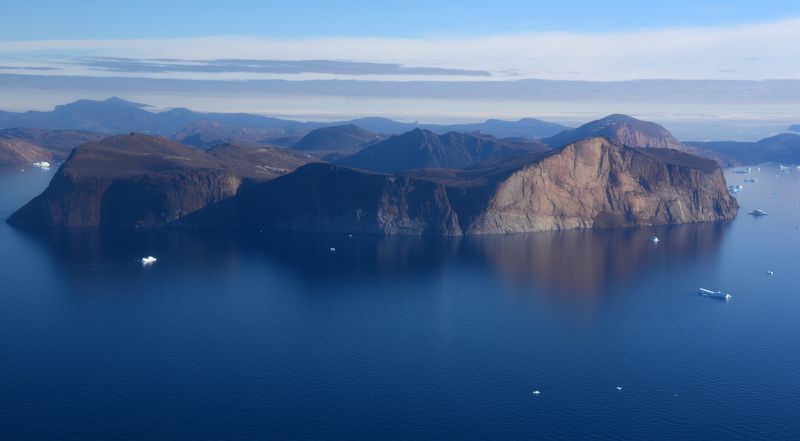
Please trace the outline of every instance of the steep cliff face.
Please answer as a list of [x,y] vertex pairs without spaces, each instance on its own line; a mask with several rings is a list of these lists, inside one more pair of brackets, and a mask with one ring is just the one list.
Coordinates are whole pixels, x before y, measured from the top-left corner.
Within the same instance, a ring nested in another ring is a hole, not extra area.
[[198,210],[211,203],[233,196],[243,183],[263,181],[290,172],[297,165],[307,162],[290,153],[290,159],[272,167],[269,155],[281,155],[272,151],[243,151],[241,146],[222,146],[208,154],[159,137],[132,134],[107,138],[100,142],[86,144],[76,149],[55,175],[47,189],[11,216],[8,221],[13,224],[36,226],[84,226],[151,227],[160,226]]
[[508,159],[487,167],[463,170],[429,170],[396,176],[365,172],[323,164],[308,165],[290,175],[244,189],[239,195],[181,220],[180,225],[200,227],[264,228],[269,229],[384,234],[433,234],[437,235],[492,234],[585,228],[605,228],[686,223],[732,219],[738,208],[735,199],[728,194],[721,170],[714,162],[669,149],[641,149],[619,146],[603,138],[590,138],[552,152]]
[[733,218],[737,211],[736,201],[727,192],[724,178],[718,166],[711,161],[667,149],[639,149],[615,146],[603,138],[592,138],[569,145],[554,154],[514,171],[494,185],[484,206],[473,215],[462,219],[465,234],[488,234],[585,228],[600,228],[689,223]]

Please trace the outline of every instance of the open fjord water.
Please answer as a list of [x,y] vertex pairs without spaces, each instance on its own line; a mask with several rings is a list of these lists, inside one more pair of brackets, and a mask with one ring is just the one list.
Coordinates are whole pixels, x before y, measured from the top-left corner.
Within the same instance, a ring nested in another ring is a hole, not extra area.
[[[0,425],[3,439],[83,440],[396,439],[799,439],[800,427],[800,176],[778,174],[776,166],[764,166],[738,197],[743,208],[737,220],[727,223],[601,231],[582,231],[453,239],[353,237],[334,235],[201,233],[190,231],[133,231],[81,229],[29,232],[0,224]],[[0,173],[0,215],[4,218],[47,185],[50,172],[12,169]],[[700,286],[733,294],[729,303],[696,295]],[[155,255],[158,263],[143,268],[140,258]],[[729,184],[740,184],[746,175],[728,174]],[[757,218],[746,213],[757,207],[769,215]]]

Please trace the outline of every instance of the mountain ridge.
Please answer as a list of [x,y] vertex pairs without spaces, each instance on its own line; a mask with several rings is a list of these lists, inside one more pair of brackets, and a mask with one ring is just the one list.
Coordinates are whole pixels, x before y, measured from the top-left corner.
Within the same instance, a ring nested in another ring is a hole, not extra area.
[[[436,235],[453,236],[528,232],[582,228],[608,228],[724,220],[734,218],[738,209],[737,201],[728,194],[722,171],[715,162],[672,149],[644,149],[621,146],[602,138],[590,138],[547,152],[509,159],[498,166],[463,170],[430,170],[431,175],[387,174],[322,163],[303,166],[291,174],[245,188],[236,196],[211,205],[176,222],[178,226],[199,228],[221,226],[233,228],[397,235]],[[300,200],[293,198],[297,193],[309,196]]]

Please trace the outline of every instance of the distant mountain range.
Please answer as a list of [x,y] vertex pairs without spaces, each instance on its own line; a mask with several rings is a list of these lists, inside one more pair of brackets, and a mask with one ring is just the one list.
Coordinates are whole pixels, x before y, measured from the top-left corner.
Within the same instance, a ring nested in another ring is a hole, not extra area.
[[182,109],[155,111],[146,105],[112,97],[105,101],[81,100],[57,107],[51,112],[0,112],[0,127],[15,127],[0,130],[0,165],[28,164],[41,161],[63,161],[71,149],[85,142],[98,140],[110,134],[135,132],[157,133],[196,148],[209,149],[221,144],[243,144],[285,147],[339,164],[377,171],[394,171],[428,167],[465,168],[483,161],[512,156],[528,150],[541,151],[547,147],[556,148],[590,137],[604,137],[620,145],[676,149],[715,160],[724,165],[753,164],[771,162],[800,163],[800,135],[789,133],[775,136],[756,142],[681,142],[661,125],[620,114],[614,114],[573,129],[533,119],[514,121],[488,120],[482,123],[449,125],[404,123],[382,118],[365,118],[339,123],[302,122],[242,113],[205,113]]
[[63,129],[84,130],[112,134],[131,132],[138,132],[166,136],[170,136],[193,123],[201,121],[210,121],[238,127],[267,128],[288,128],[307,127],[306,123],[241,113],[202,113],[183,108],[177,108],[159,112],[149,110],[150,106],[113,97],[103,101],[87,100],[80,100],[72,103],[56,106],[52,112],[31,111],[22,113],[3,112],[0,116],[0,128],[18,127],[48,129]]
[[[164,111],[154,111],[151,106],[114,97],[103,101],[83,100],[57,106],[51,112],[33,111],[18,113],[0,111],[0,128],[23,127],[27,128],[84,130],[112,134],[135,132],[171,137],[193,124],[207,123],[194,128],[193,133],[181,135],[183,137],[198,135],[191,142],[201,139],[207,141],[236,139],[237,130],[250,129],[278,131],[268,133],[265,138],[299,132],[307,133],[315,128],[353,124],[372,132],[384,134],[396,134],[405,132],[419,127],[438,133],[453,131],[480,131],[485,134],[501,137],[541,138],[555,134],[567,128],[561,125],[529,118],[516,121],[489,120],[482,123],[447,125],[408,123],[399,122],[384,118],[363,118],[349,121],[331,122],[303,122],[243,113],[202,113],[183,108],[176,108]],[[214,137],[204,133],[203,128],[218,134]],[[241,140],[252,142],[253,138],[249,138]]]
[[719,156],[722,165],[756,165],[761,163],[770,162],[789,164],[800,164],[800,134],[794,133],[786,133],[762,139],[756,142],[717,141],[713,142],[687,142],[687,144],[703,151],[712,152]]
[[394,172],[424,168],[436,168],[463,169],[484,161],[520,155],[531,152],[543,152],[549,150],[547,146],[536,142],[499,139],[494,137],[477,133],[464,133],[454,132],[438,135],[428,130],[418,128],[367,147],[354,154],[334,161],[338,164],[360,169],[384,172]]

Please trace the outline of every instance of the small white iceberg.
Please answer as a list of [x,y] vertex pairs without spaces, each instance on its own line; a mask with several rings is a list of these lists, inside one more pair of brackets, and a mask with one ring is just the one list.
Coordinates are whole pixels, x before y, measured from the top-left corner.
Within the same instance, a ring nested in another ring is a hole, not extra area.
[[142,257],[141,261],[143,265],[150,265],[156,262],[157,260],[158,259],[152,256]]
[[36,162],[31,165],[34,167],[39,168],[43,170],[49,170],[50,168],[50,163],[45,161],[41,161],[43,162]]
[[767,214],[767,212],[763,210],[759,209],[756,209],[749,212],[748,213],[748,214],[759,217],[760,216],[766,216]]
[[699,288],[699,295],[707,297],[719,299],[723,300],[728,301],[732,299],[732,295],[718,291],[714,291],[702,288]]
[[538,390],[535,390],[531,393],[536,396],[537,396],[541,394],[542,393]]
[[654,236],[649,239],[654,243],[657,244],[660,240],[657,236]]
[[774,271],[770,270],[769,270],[765,272],[767,273],[765,274],[770,275],[774,275]]
[[624,389],[620,386],[616,386],[616,388],[618,391],[622,391]]
[[336,250],[336,248],[332,247],[330,248],[330,252],[335,252]]

